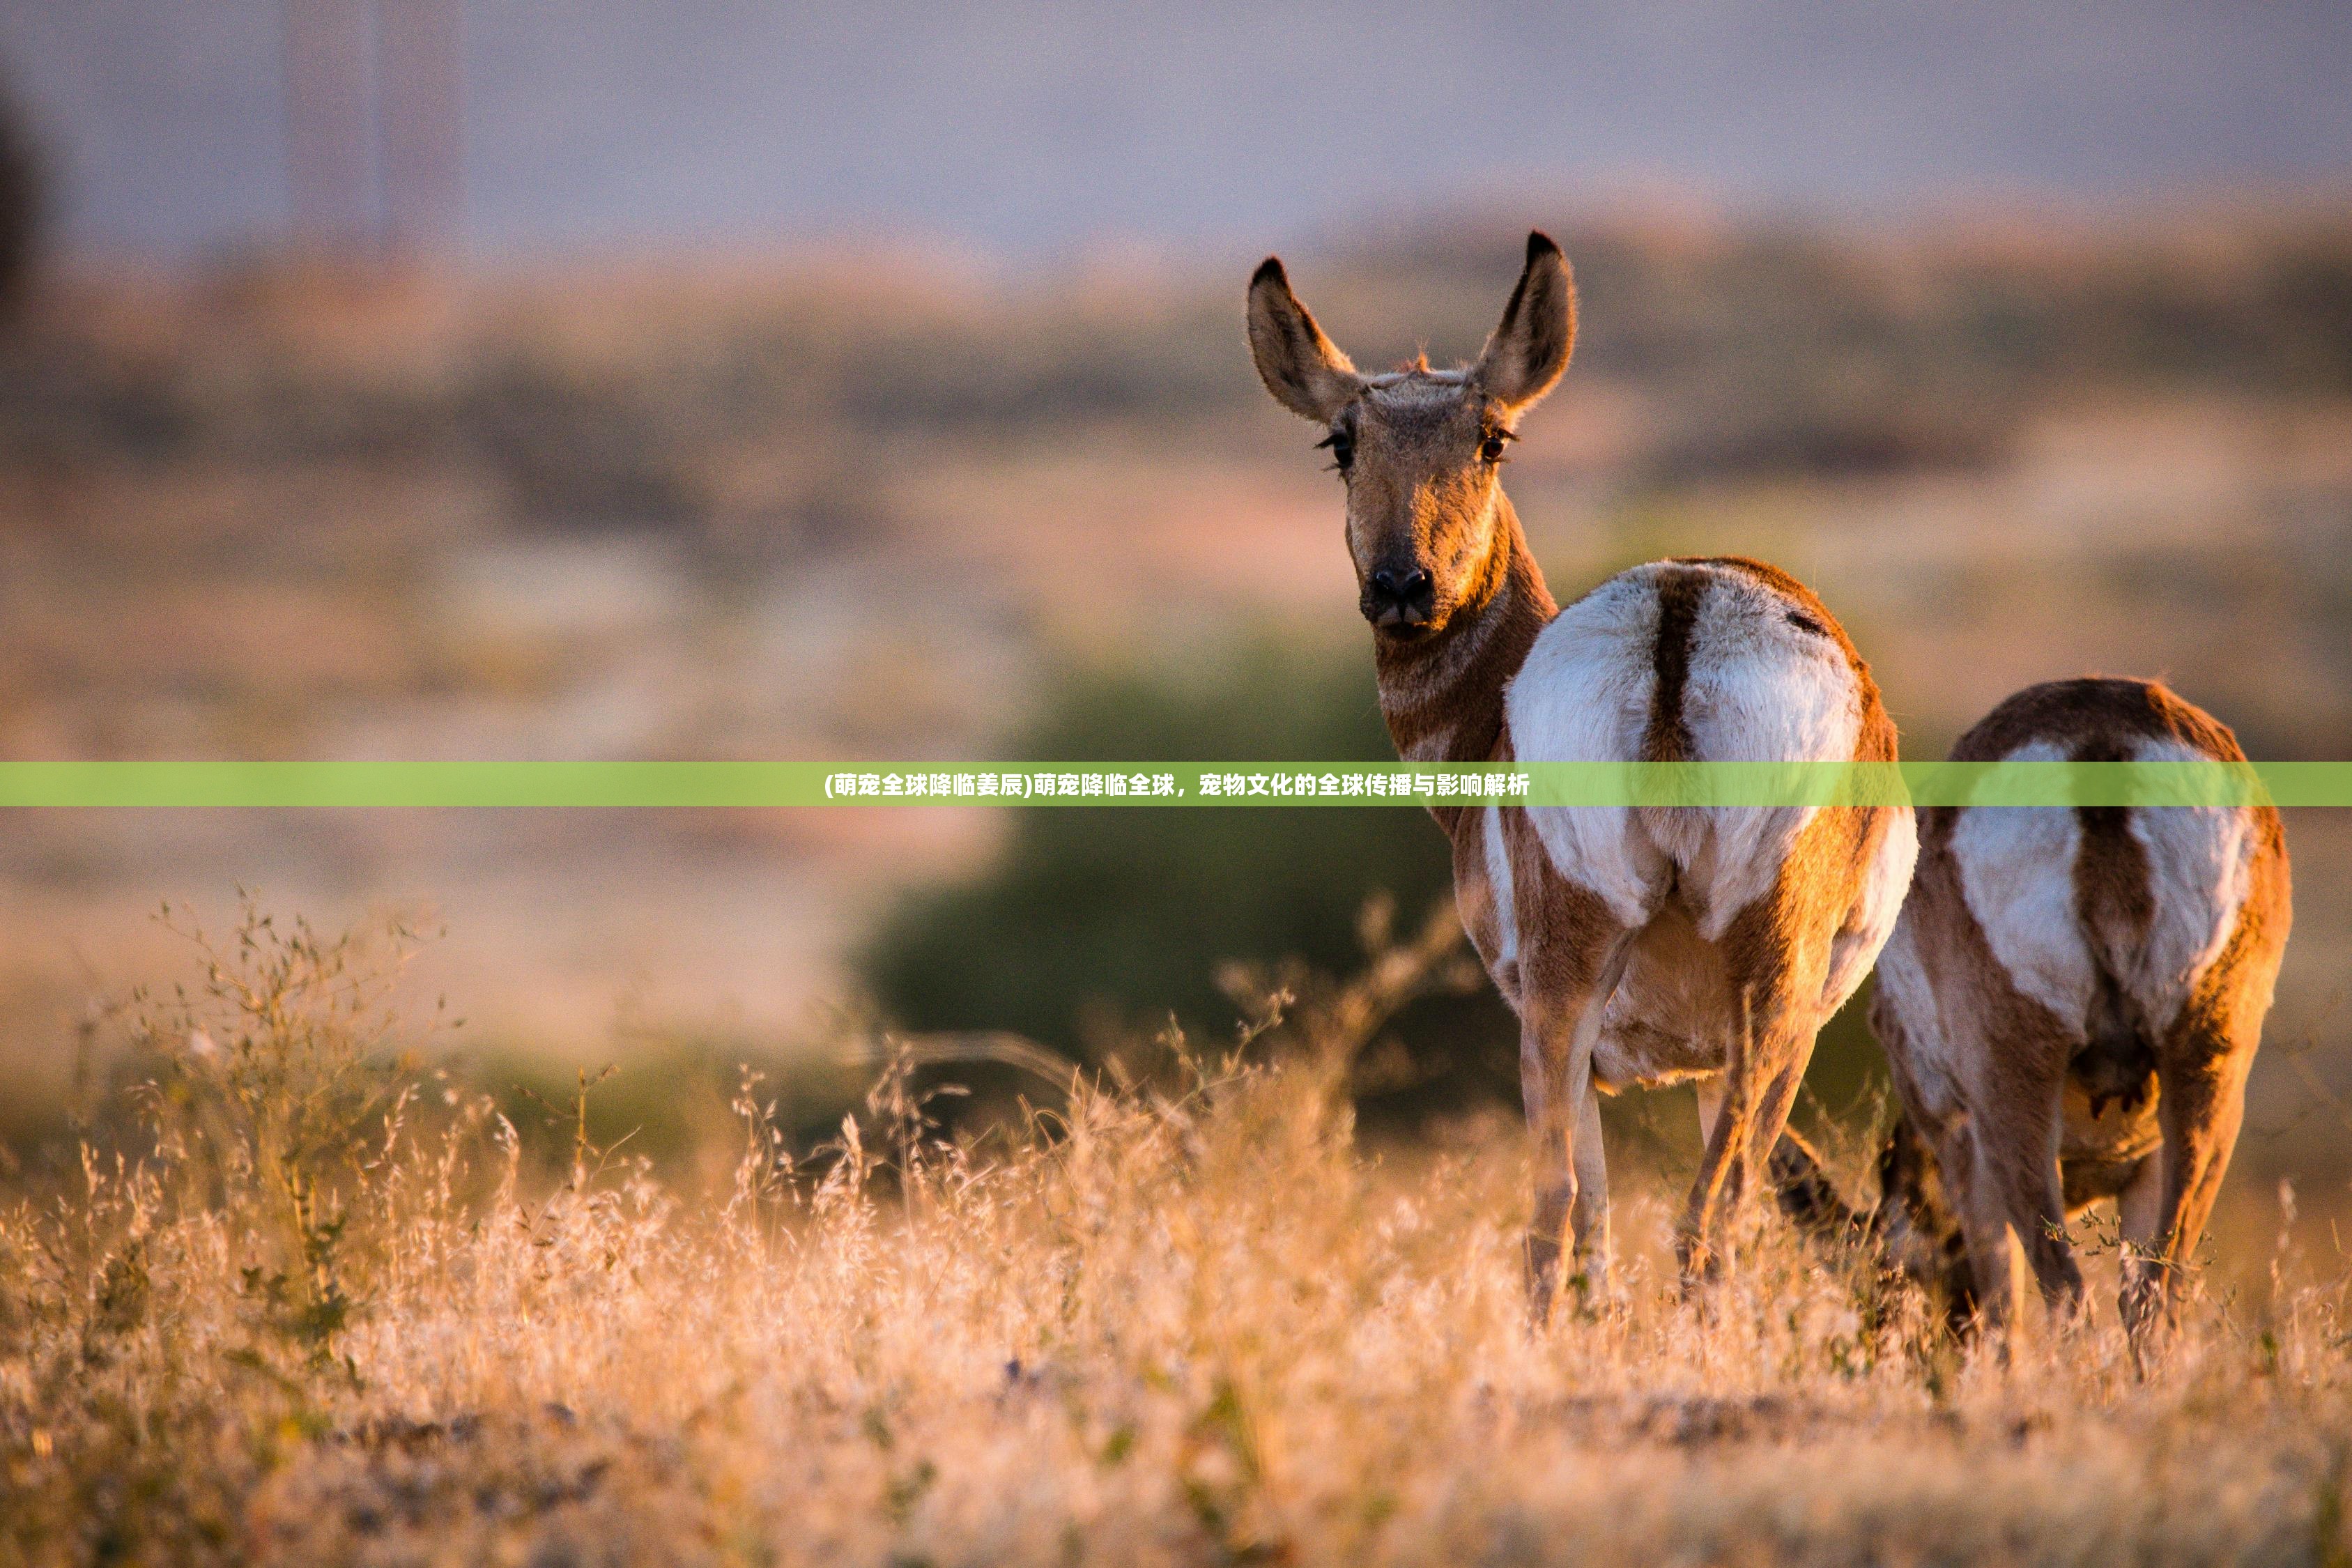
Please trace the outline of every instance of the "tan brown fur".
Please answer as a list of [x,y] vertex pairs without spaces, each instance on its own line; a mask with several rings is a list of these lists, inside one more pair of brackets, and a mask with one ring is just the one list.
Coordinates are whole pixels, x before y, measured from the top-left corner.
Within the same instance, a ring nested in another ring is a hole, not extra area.
[[[1558,610],[1528,548],[1515,511],[1497,492],[1496,538],[1490,559],[1481,563],[1454,608],[1459,622],[1445,633],[1409,641],[1383,637],[1375,640],[1375,669],[1383,719],[1402,757],[1418,761],[1488,761],[1504,755],[1504,689],[1523,663],[1538,634]],[[1438,807],[1437,818],[1451,832],[1462,812],[1459,807]]]
[[[2020,1321],[2020,1251],[2043,1300],[2062,1317],[2079,1311],[2084,1283],[2063,1230],[2068,1218],[2103,1198],[2119,1201],[2126,1247],[2121,1310],[2137,1334],[2168,1312],[2225,1173],[2242,1115],[2243,1092],[2291,923],[2291,873],[2278,814],[2266,805],[2250,808],[2252,840],[2242,901],[2220,952],[2193,977],[2178,1016],[2161,1027],[2144,1016],[2116,976],[2145,943],[2159,911],[2147,852],[2129,826],[2133,807],[2076,807],[2080,838],[2073,879],[2074,912],[2099,974],[2084,1018],[2062,1018],[2006,970],[1968,899],[1955,849],[1958,808],[1922,810],[1920,860],[1898,937],[1934,998],[1939,1027],[1966,1031],[1938,1047],[1946,1056],[1968,1052],[1969,1072],[1952,1075],[1896,994],[1884,981],[1872,1015],[1906,1105],[1906,1120],[1886,1158],[1878,1229],[1900,1263],[2002,1326]],[[1954,761],[1996,762],[2035,742],[2078,761],[2127,760],[2145,741],[2169,742],[2219,761],[2244,760],[2229,729],[2157,683],[2094,678],[2039,685],[2007,700],[1954,746]],[[1960,1085],[1960,1105],[1936,1104],[1947,1083]]]
[[[1652,1029],[1668,1077],[1728,1075],[1725,1110],[1706,1112],[1707,1152],[1684,1221],[1685,1267],[1702,1272],[1717,1258],[1727,1205],[1757,1189],[1747,1174],[1764,1150],[1785,1208],[1821,1226],[1853,1219],[1786,1121],[1817,1031],[1834,945],[1859,915],[1860,889],[1894,812],[1822,810],[1805,826],[1768,892],[1746,908],[1719,942],[1704,942],[1678,907],[1641,932],[1623,930],[1603,897],[1557,872],[1525,811],[1439,806],[1433,813],[1452,839],[1457,909],[1498,987],[1523,1020],[1523,1094],[1535,1142],[1536,1190],[1528,1248],[1530,1302],[1540,1316],[1552,1293],[1564,1228],[1572,1221],[1580,1256],[1606,1267],[1607,1203],[1595,1090],[1620,1087],[1592,1071],[1593,1040],[1629,967],[1659,978],[1703,971],[1703,992],[1682,1009],[1627,1019],[1628,1034]],[[1518,416],[1557,381],[1573,344],[1573,287],[1557,247],[1538,234],[1502,322],[1475,365],[1433,372],[1423,360],[1385,376],[1363,377],[1332,347],[1270,258],[1251,283],[1251,340],[1262,377],[1284,406],[1326,425],[1348,486],[1348,541],[1373,640],[1382,711],[1401,755],[1422,761],[1488,762],[1513,758],[1506,691],[1557,610],[1499,480],[1499,454]],[[1719,570],[1740,574],[1782,598],[1790,625],[1834,642],[1850,667],[1864,711],[1857,756],[1891,761],[1895,737],[1866,667],[1821,601],[1784,572],[1740,558],[1696,558],[1663,580],[1653,733],[1643,755],[1668,760],[1689,754],[1679,695],[1691,616]],[[1497,823],[1512,885],[1510,909],[1499,909],[1486,836]],[[1696,943],[1696,970],[1677,963],[1675,942]],[[1400,580],[1419,584],[1419,597],[1390,591]],[[1517,931],[1517,955],[1505,952],[1505,923]]]

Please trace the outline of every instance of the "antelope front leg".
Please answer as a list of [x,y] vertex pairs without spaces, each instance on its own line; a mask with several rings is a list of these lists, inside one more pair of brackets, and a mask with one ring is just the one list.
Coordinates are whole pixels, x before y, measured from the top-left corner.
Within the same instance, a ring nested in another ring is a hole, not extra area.
[[[1562,1235],[1579,1194],[1578,1166],[1599,1163],[1577,1146],[1577,1111],[1580,1099],[1590,1092],[1590,1057],[1576,1062],[1572,1031],[1564,1033],[1528,1020],[1522,1027],[1522,1094],[1530,1133],[1533,1203],[1525,1245],[1526,1285],[1530,1319],[1538,1326],[1547,1321],[1557,1285]],[[1589,999],[1579,1013],[1599,1013],[1598,1004]]]
[[1600,1112],[1600,1095],[1588,1068],[1578,1108],[1573,1152],[1575,1194],[1570,1215],[1579,1278],[1585,1282],[1588,1299],[1604,1297],[1610,1289],[1612,1258],[1607,1173]]
[[1608,1266],[1607,1173],[1591,1062],[1605,1005],[1624,964],[1624,943],[1614,942],[1583,985],[1553,984],[1522,998],[1522,1089],[1531,1138],[1533,1206],[1525,1246],[1526,1283],[1530,1318],[1538,1326],[1547,1321],[1557,1286],[1563,1234],[1573,1214],[1579,1272],[1591,1284]]

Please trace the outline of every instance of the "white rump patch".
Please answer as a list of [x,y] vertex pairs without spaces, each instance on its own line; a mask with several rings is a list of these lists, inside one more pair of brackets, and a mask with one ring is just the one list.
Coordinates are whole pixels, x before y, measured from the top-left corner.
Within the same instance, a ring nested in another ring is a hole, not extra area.
[[[1831,637],[1803,630],[1790,619],[1795,603],[1744,573],[1720,567],[1698,606],[1683,700],[1683,718],[1698,761],[1851,761],[1858,742],[1862,720],[1860,689],[1843,650]],[[1815,815],[1811,806],[1647,811],[1652,837],[1685,873],[1684,887],[1705,900],[1698,930],[1708,941],[1718,940],[1738,911],[1770,889],[1795,840]],[[1692,872],[1712,869],[1701,886],[1693,886]]]
[[[2259,842],[2251,813],[2241,807],[2134,807],[2127,827],[2146,856],[2153,915],[2144,941],[2135,932],[2086,931],[2074,884],[2082,836],[2072,808],[1974,807],[1960,812],[1952,840],[1968,905],[2018,991],[2050,1008],[2072,1031],[2084,1029],[2098,971],[2103,967],[2131,1000],[2148,1027],[2159,1033],[2172,1025],[2200,976],[2225,947],[2248,892],[2252,862]],[[2133,761],[2210,761],[2206,753],[2172,740],[2147,738],[2133,747]],[[2011,754],[2015,761],[2063,761],[2063,749],[2037,741]]]
[[[2146,941],[2134,950],[2105,953],[2111,971],[2154,1028],[2169,1027],[2203,971],[2221,953],[2247,895],[2252,860],[2259,843],[2250,812],[2242,807],[2134,807],[2128,827],[2147,856],[2154,915]],[[2205,753],[2174,741],[2148,739],[2135,747],[2134,761],[2209,761]]]
[[[1567,607],[1542,630],[1506,693],[1506,709],[1516,756],[1526,761],[1607,762],[1638,759],[1654,690],[1654,648],[1658,618],[1654,568],[1637,568],[1611,579]],[[1549,858],[1565,879],[1601,896],[1620,923],[1633,928],[1647,921],[1663,887],[1663,865],[1635,832],[1633,810],[1623,807],[1528,807],[1528,813]]]
[[[1699,568],[1709,579],[1696,607],[1681,713],[1696,761],[1845,761],[1853,757],[1862,724],[1860,689],[1839,645],[1790,621],[1794,603],[1737,568]],[[1769,889],[1813,808],[1710,808],[1535,807],[1529,813],[1548,856],[1564,877],[1601,895],[1622,924],[1638,927],[1653,914],[1674,869],[1698,909],[1700,935],[1717,941],[1738,912]],[[1661,563],[1632,568],[1568,607],[1541,633],[1506,697],[1517,755],[1529,761],[1639,761],[1654,697],[1659,576],[1689,566]]]
[[[2095,971],[2077,911],[2074,876],[2082,841],[2076,813],[2072,807],[1974,806],[1959,810],[1950,841],[1967,905],[2017,991],[2048,1008],[2074,1033],[2084,1028],[2095,985]],[[2047,742],[2036,741],[2016,750],[2003,760],[2042,762],[2064,760],[2066,752]]]

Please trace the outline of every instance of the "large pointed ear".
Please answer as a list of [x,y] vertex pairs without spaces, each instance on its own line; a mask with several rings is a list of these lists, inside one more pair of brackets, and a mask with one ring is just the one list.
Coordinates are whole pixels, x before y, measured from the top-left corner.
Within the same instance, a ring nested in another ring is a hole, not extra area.
[[1487,395],[1513,412],[1531,405],[1547,394],[1562,375],[1572,352],[1576,326],[1575,289],[1570,268],[1559,246],[1539,230],[1529,234],[1523,273],[1500,321],[1473,369],[1473,379]]
[[1364,384],[1349,359],[1326,336],[1291,289],[1280,260],[1270,256],[1255,272],[1249,289],[1247,314],[1248,335],[1256,368],[1269,393],[1286,408],[1307,419],[1327,424],[1361,391]]

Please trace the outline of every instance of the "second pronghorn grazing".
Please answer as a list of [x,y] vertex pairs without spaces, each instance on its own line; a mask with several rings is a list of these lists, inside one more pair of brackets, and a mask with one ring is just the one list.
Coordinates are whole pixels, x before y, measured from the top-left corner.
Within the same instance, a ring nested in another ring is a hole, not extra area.
[[[1998,1325],[2014,1325],[2021,1301],[2021,1252],[2048,1305],[2063,1318],[2078,1311],[2084,1286],[2064,1231],[2066,1217],[2104,1198],[2117,1201],[2123,1247],[2121,1314],[2136,1337],[2168,1310],[2219,1190],[2241,1123],[2244,1090],[2291,923],[2290,870],[2278,813],[2262,807],[1935,807],[1924,811],[1918,877],[1879,966],[1872,1017],[1906,1109],[1882,1163],[1884,1198],[1875,1223],[1895,1260]],[[1955,761],[2244,761],[2230,730],[2158,684],[2084,678],[2032,687],[2006,700],[1957,742]]]
[[[1499,481],[1518,420],[1563,374],[1576,332],[1573,280],[1558,246],[1536,233],[1500,323],[1473,364],[1363,374],[1329,342],[1270,258],[1250,282],[1247,329],[1258,373],[1277,402],[1320,426],[1346,489],[1346,536],[1374,644],[1381,706],[1401,754],[1431,761],[1894,761],[1896,738],[1867,667],[1820,599],[1784,572],[1744,558],[1679,559],[1636,566],[1558,609]],[[1523,1097],[1533,1142],[1534,1205],[1525,1248],[1530,1309],[1544,1317],[1556,1288],[1564,1230],[1571,1226],[1580,1279],[1604,1283],[1610,1231],[1598,1093],[1695,1079],[1706,1143],[1678,1238],[1686,1279],[1720,1260],[1727,1207],[1753,1191],[1760,1156],[1787,1191],[1811,1172],[1810,1155],[1783,1131],[1820,1026],[1857,987],[1893,926],[1912,871],[1916,838],[1908,808],[1439,807],[1433,815],[1452,837],[1457,906],[1491,975],[1520,1019]]]

